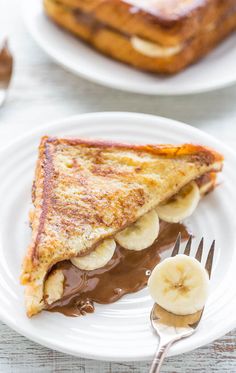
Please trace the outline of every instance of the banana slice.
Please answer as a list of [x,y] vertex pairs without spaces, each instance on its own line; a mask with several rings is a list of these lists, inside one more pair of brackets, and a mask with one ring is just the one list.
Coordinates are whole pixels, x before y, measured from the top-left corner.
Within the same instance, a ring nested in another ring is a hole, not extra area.
[[147,248],[151,246],[157,237],[159,232],[159,219],[157,214],[155,210],[151,210],[151,211],[147,213],[141,217],[133,224],[129,226],[122,231],[115,235],[115,239],[122,247],[126,249],[139,251]]
[[44,291],[44,295],[46,299],[46,301],[49,305],[53,303],[62,297],[64,289],[64,276],[62,271],[60,270],[53,270],[49,275],[46,281],[45,282]]
[[180,52],[183,48],[183,44],[178,44],[174,46],[166,47],[164,47],[155,43],[153,43],[144,39],[142,39],[134,35],[131,39],[131,44],[135,50],[142,54],[147,56],[150,57],[169,57],[175,55]]
[[185,186],[173,197],[164,204],[157,206],[156,210],[159,217],[163,220],[167,222],[173,223],[177,223],[188,217],[193,213],[197,206],[200,200],[200,191],[196,183],[197,182],[191,182]]
[[204,267],[194,258],[181,254],[171,258],[166,259],[155,267],[149,279],[148,284],[149,290],[152,297],[156,303],[166,310],[177,315],[186,315],[194,313],[201,310],[204,306],[208,295],[209,287],[209,277]]
[[92,270],[100,268],[104,266],[109,262],[113,255],[115,251],[116,247],[116,242],[112,239],[105,239],[100,245],[96,247],[96,249],[86,256],[73,258],[71,260],[72,264],[79,268],[79,269],[88,270]]

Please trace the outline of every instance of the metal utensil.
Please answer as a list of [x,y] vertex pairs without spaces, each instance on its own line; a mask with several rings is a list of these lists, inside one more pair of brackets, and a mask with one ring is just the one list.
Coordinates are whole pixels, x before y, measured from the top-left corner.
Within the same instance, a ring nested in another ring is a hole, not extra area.
[[[176,315],[169,312],[162,308],[158,304],[154,304],[150,316],[151,323],[159,338],[159,345],[152,363],[149,373],[156,373],[160,372],[160,368],[169,349],[173,343],[182,339],[190,336],[194,333],[200,322],[204,309],[193,314],[184,316]],[[209,251],[205,265],[205,269],[208,271],[210,278],[213,260],[214,255],[215,241],[213,241]],[[200,263],[202,261],[203,245],[203,238],[202,238],[198,247],[195,257]],[[173,257],[179,253],[181,239],[181,235],[179,234],[175,243],[173,251],[171,256]],[[192,236],[190,236],[185,248],[184,253],[186,255],[191,256],[191,250]]]
[[1,107],[4,102],[6,97],[12,74],[13,68],[13,58],[9,50],[7,40],[5,39],[3,43],[2,47],[0,50],[0,105]]

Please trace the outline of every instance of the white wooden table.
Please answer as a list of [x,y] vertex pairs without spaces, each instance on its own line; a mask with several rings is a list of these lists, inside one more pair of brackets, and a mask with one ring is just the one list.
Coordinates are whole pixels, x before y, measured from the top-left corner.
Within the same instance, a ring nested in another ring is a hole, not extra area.
[[[7,14],[5,9],[4,19],[9,31],[11,48],[15,56],[15,72],[6,106],[0,109],[0,147],[28,131],[46,122],[72,115],[86,112],[120,110],[125,111],[136,111],[161,115],[169,117],[189,123],[214,135],[230,145],[236,149],[236,86],[227,89],[206,94],[180,97],[151,97],[126,93],[102,87],[83,80],[65,71],[50,60],[38,47],[27,32],[20,17],[19,0],[6,0]],[[89,373],[93,372],[102,373],[135,373],[148,371],[149,362],[117,363],[105,363],[76,358],[42,347],[24,338],[0,322],[0,373],[68,372]],[[214,343],[187,354],[167,359],[163,368],[163,372],[174,373],[206,372],[231,373],[236,373],[236,330]]]

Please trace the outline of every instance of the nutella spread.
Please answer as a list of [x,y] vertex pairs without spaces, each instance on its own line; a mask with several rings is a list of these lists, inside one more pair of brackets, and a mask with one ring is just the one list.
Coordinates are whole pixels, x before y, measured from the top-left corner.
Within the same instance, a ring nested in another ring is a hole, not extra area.
[[55,265],[52,269],[59,269],[63,272],[64,278],[64,291],[61,299],[48,306],[48,311],[59,312],[69,316],[76,316],[95,311],[93,302],[104,304],[112,303],[116,301],[126,294],[136,292],[142,289],[146,286],[150,272],[160,260],[160,253],[166,249],[173,245],[180,231],[183,239],[187,239],[189,235],[185,226],[179,223],[173,224],[167,223],[162,221],[160,225],[160,232],[156,241],[148,248],[141,251],[137,251],[127,250],[118,245],[112,258],[104,267],[94,270],[88,271],[82,270],[76,267],[69,261],[64,261]]

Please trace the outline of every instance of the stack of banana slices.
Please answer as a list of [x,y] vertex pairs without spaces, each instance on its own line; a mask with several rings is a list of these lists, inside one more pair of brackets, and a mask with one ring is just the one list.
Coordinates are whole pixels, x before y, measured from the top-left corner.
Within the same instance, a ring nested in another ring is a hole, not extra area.
[[96,249],[86,256],[78,257],[71,259],[72,264],[83,270],[92,270],[100,268],[106,265],[112,257],[116,248],[116,242],[122,247],[128,250],[134,250],[138,251],[143,250],[151,246],[158,236],[159,230],[159,218],[170,223],[177,223],[190,216],[196,208],[200,200],[201,196],[200,190],[195,182],[191,182],[181,189],[179,193],[165,203],[150,211],[138,219],[135,223],[116,234],[114,238],[105,239]]

